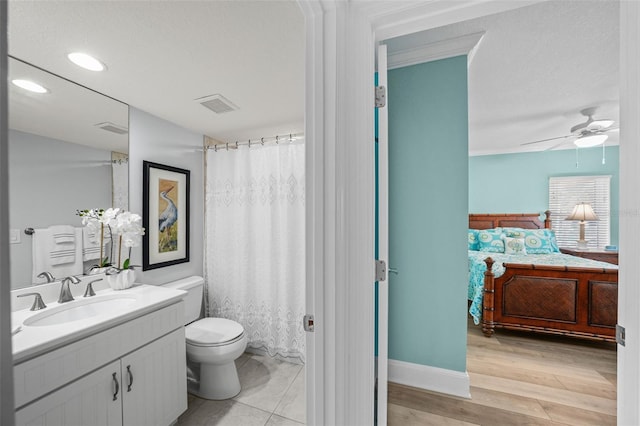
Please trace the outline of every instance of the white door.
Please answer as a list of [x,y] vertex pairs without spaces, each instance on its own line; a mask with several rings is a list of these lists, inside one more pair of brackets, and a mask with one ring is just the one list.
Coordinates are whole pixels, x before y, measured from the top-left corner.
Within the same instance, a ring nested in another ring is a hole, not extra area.
[[[378,227],[377,231],[378,249],[378,260],[388,261],[388,170],[388,109],[385,101],[385,106],[377,108],[377,156],[378,160],[377,169],[378,182],[377,187],[378,213]],[[382,426],[387,425],[387,392],[388,370],[388,287],[390,276],[386,280],[377,282],[378,297],[377,322],[378,326],[376,372],[377,390],[376,413],[377,425]],[[379,45],[377,55],[377,66],[378,86],[387,89],[387,45]],[[392,272],[392,265],[387,265],[389,274]]]

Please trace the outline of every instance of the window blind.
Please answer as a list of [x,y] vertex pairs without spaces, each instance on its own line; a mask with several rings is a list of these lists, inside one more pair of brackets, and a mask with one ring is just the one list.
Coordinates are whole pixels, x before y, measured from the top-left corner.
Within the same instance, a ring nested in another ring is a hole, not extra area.
[[551,212],[552,226],[556,233],[559,247],[576,248],[579,237],[579,221],[565,220],[571,213],[576,204],[583,202],[591,205],[599,220],[585,222],[585,238],[588,242],[588,249],[601,250],[610,242],[610,175],[601,175],[597,176],[583,176],[549,177],[549,208]]

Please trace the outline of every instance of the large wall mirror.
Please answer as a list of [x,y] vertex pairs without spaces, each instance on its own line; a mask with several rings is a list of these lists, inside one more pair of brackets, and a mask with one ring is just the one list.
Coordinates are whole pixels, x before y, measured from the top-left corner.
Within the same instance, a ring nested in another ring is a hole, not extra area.
[[[81,226],[81,220],[76,214],[76,210],[115,207],[128,208],[128,106],[122,103],[14,58],[9,57],[9,165],[10,247],[12,290],[47,281],[37,277],[33,262],[33,239],[38,230],[60,225]],[[35,93],[12,84],[13,80],[29,80],[37,83],[46,89],[46,93]],[[83,272],[97,260],[83,262]],[[33,228],[34,234],[24,232]]]

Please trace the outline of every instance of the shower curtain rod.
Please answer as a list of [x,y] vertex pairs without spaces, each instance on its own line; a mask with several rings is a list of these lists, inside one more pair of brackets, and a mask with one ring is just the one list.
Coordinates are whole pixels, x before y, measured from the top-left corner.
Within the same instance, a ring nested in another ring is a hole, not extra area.
[[209,145],[205,146],[205,150],[212,149],[216,152],[219,150],[223,150],[236,149],[241,145],[247,145],[251,148],[251,145],[259,144],[264,145],[264,143],[273,142],[277,143],[284,142],[292,142],[296,140],[304,137],[304,133],[289,133],[291,134],[278,135],[271,137],[264,137],[256,139],[249,139],[245,141],[237,141],[233,143],[221,143]]

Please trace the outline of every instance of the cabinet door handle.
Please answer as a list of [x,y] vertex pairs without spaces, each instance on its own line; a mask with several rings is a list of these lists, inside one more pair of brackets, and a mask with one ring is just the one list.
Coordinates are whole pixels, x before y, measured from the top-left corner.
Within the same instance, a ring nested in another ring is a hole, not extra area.
[[127,393],[131,391],[131,387],[133,383],[133,375],[130,368],[131,366],[129,365],[125,368],[127,368],[127,372],[129,377],[129,381],[127,389]]
[[115,371],[112,376],[113,382],[115,385],[115,390],[113,396],[113,401],[115,401],[117,400],[117,396],[119,392],[119,383]]

